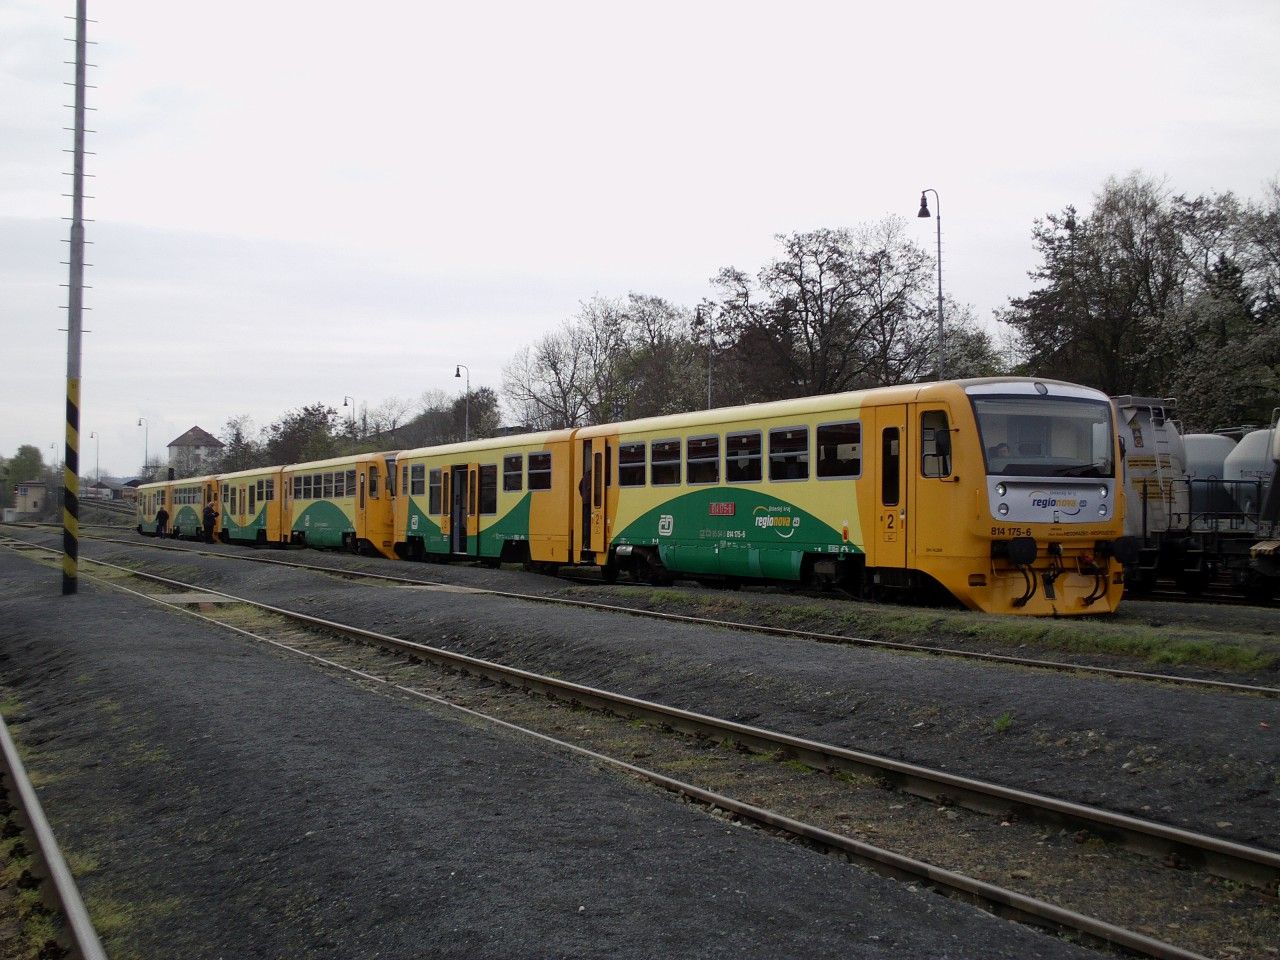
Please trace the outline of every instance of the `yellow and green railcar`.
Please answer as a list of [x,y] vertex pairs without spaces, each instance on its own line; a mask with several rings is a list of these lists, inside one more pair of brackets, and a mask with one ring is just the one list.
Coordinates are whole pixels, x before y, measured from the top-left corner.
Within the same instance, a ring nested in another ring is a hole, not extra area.
[[281,481],[285,496],[282,522],[289,542],[314,547],[378,553],[394,559],[392,524],[397,452],[362,454],[282,467]]
[[[136,512],[136,529],[139,534],[157,536],[157,515],[162,508],[170,518],[174,512],[170,496],[172,483],[168,481],[159,481],[139,485],[137,489]],[[166,525],[165,536],[172,527],[171,522]]]
[[256,544],[284,544],[290,541],[284,522],[283,468],[276,466],[240,471],[221,475],[217,478],[221,493],[220,510],[221,537],[226,542]]
[[[202,539],[204,535],[203,528],[203,514],[206,504],[212,504],[218,512],[218,494],[217,477],[211,475],[173,481],[169,483],[171,504],[169,524],[172,536],[188,539]],[[217,523],[222,522],[220,517],[215,526],[215,536],[217,531]]]
[[581,429],[573,432],[572,521],[574,562],[600,564],[608,577],[623,569],[657,580],[672,574],[835,583],[865,595],[926,593],[940,588],[971,608],[995,612],[1063,615],[1113,611],[1122,595],[1123,503],[1117,476],[1118,440],[1110,404],[1101,392],[1060,382],[1005,378],[912,385],[738,407]]
[[400,484],[395,516],[396,552],[407,559],[479,559],[490,563],[519,562],[550,566],[570,563],[571,521],[570,515],[571,431],[564,430],[481,440],[403,452],[399,458]]

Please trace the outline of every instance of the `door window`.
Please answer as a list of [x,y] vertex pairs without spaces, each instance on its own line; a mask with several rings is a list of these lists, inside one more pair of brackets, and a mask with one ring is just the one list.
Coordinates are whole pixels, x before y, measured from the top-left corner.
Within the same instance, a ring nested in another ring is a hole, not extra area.
[[882,503],[886,506],[893,506],[899,504],[900,492],[900,431],[898,427],[886,427],[882,433]]

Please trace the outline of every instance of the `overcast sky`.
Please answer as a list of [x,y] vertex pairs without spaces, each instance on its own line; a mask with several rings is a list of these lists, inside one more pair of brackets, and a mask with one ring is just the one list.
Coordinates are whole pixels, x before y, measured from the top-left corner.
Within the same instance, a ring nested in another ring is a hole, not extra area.
[[[89,136],[88,259],[83,376],[82,467],[93,472],[98,431],[103,472],[134,473],[142,460],[196,423],[217,435],[229,417],[249,413],[261,428],[289,408],[353,396],[360,404],[460,387],[453,365],[468,364],[473,386],[497,386],[514,349],[561,323],[588,296],[649,292],[689,305],[710,292],[708,278],[726,264],[753,271],[777,251],[773,234],[906,216],[910,234],[932,252],[935,221],[914,218],[922,187],[941,193],[945,292],[985,317],[1028,289],[1033,219],[1072,202],[1085,208],[1106,177],[1143,169],[1183,193],[1229,190],[1254,198],[1280,170],[1280,3],[1258,2],[870,3],[688,2],[604,3],[240,2],[198,6],[153,0],[90,3],[92,54]],[[66,250],[71,112],[72,0],[0,0],[0,329],[3,333],[0,455],[30,442],[61,458],[64,408]]]

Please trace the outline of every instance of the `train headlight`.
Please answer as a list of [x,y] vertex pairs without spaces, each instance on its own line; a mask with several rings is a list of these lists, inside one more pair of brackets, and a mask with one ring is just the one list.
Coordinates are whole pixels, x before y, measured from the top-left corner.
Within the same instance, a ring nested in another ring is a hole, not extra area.
[[1002,498],[1006,496],[1007,490],[1007,486],[1003,483],[998,483],[995,488],[996,495]]
[[1098,491],[1100,498],[1106,499],[1108,495],[1108,488],[1104,486],[1101,486]]
[[1009,512],[1009,508],[1008,504],[1004,503],[1000,503],[998,506],[998,513],[1002,516],[1007,516]]
[[1108,508],[1106,504],[1099,504],[1098,511],[1100,517],[1107,517],[1108,513]]

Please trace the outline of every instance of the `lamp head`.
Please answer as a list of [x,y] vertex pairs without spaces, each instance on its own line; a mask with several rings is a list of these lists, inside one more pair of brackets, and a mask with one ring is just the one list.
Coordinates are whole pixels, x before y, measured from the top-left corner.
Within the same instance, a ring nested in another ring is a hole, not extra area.
[[455,368],[455,378],[461,378],[461,368],[459,364]]
[[932,217],[928,207],[926,195],[922,191],[920,202],[920,208],[918,214],[918,218],[927,218]]

